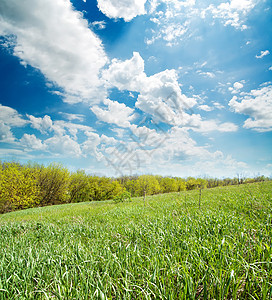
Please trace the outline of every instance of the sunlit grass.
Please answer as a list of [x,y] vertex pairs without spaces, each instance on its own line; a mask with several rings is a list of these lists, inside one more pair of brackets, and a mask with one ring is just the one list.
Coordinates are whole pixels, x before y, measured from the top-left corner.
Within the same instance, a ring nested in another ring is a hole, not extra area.
[[142,198],[134,198],[132,202],[116,204],[110,201],[72,204],[31,209],[0,215],[0,299],[231,299],[270,299],[272,294],[271,238],[272,234],[272,182],[265,182],[229,187],[203,190],[200,209],[198,205],[198,191],[167,194],[148,197],[145,207]]

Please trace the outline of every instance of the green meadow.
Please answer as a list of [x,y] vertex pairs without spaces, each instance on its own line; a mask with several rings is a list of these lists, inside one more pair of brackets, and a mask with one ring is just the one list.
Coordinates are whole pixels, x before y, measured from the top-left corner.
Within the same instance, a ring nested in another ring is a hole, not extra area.
[[198,190],[148,196],[144,204],[143,198],[132,198],[132,202],[116,203],[112,201],[86,202],[34,208],[0,215],[0,299],[232,299],[272,299],[272,244],[272,181],[201,190],[201,200]]

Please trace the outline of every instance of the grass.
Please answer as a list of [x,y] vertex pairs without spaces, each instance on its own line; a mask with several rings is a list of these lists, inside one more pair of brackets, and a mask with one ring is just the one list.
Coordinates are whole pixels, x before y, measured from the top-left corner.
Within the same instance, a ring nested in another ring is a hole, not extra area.
[[259,183],[203,190],[200,210],[198,206],[198,191],[158,195],[147,198],[147,203],[145,207],[141,198],[134,198],[132,202],[116,204],[110,201],[72,204],[31,209],[0,215],[0,299],[264,299],[272,299],[272,266],[271,262],[272,216],[272,182]]

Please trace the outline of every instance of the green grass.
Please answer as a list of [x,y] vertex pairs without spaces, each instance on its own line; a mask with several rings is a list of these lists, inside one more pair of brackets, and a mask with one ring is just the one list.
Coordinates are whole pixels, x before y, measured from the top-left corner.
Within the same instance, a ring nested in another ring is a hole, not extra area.
[[264,299],[272,299],[272,285],[271,242],[272,236],[272,181],[245,185],[203,190],[200,210],[198,206],[198,191],[176,193],[147,197],[145,208],[141,198],[134,198],[132,202],[116,204],[110,201],[72,204],[31,209],[0,215],[0,299]]

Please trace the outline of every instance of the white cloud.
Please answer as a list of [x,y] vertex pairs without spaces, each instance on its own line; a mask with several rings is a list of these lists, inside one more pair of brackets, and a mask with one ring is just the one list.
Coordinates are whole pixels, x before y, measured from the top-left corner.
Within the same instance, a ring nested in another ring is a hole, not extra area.
[[242,173],[247,171],[248,170],[248,166],[245,162],[236,160],[229,155],[225,156],[222,153],[221,156],[218,152],[219,156],[214,159],[201,160],[192,165],[190,169],[190,174],[204,175],[206,174],[210,176],[217,177],[221,177],[222,175],[222,168],[224,171],[224,176],[233,177],[235,177],[237,173]]
[[250,116],[244,123],[243,127],[246,128],[255,130],[261,132],[268,131],[272,131],[272,86],[270,85],[256,90],[252,90],[251,92],[246,94],[244,97],[239,99],[235,96],[230,100],[229,105],[236,113],[244,114]]
[[16,127],[20,127],[26,125],[27,123],[27,121],[23,119],[21,115],[14,109],[7,106],[4,106],[0,104],[0,122],[4,123],[8,125]]
[[207,105],[199,105],[198,108],[200,109],[208,112],[213,110],[213,107],[211,107]]
[[11,130],[11,127],[1,122],[0,123],[0,142],[12,143],[15,139],[13,134]]
[[15,138],[12,132],[12,127],[21,127],[27,124],[27,121],[23,119],[21,115],[14,109],[7,106],[4,106],[0,104],[0,141],[9,143],[14,142]]
[[105,105],[107,105],[107,110],[101,108],[97,106],[93,106],[91,109],[93,113],[97,116],[98,119],[104,122],[109,123],[115,124],[121,127],[128,127],[130,126],[130,122],[134,119],[134,111],[132,108],[128,107],[125,104],[107,99],[104,102]]
[[263,51],[261,51],[260,55],[258,55],[254,56],[258,59],[260,59],[264,57],[265,56],[269,55],[271,53],[267,50]]
[[196,104],[196,100],[193,98],[189,98],[182,94],[177,78],[177,72],[174,70],[166,70],[149,77],[144,73],[144,62],[139,53],[134,52],[133,57],[129,60],[123,61],[113,60],[108,70],[104,71],[103,76],[109,85],[117,87],[120,90],[128,90],[140,93],[139,94],[135,106],[143,111],[152,115],[156,120],[165,122],[173,125],[176,122],[180,122],[179,120],[185,109],[189,109]]
[[201,120],[198,127],[192,129],[195,131],[204,133],[213,131],[226,132],[234,132],[238,130],[238,126],[231,122],[221,123],[215,120],[211,120],[205,121],[207,120]]
[[37,118],[31,115],[27,115],[30,120],[31,126],[33,128],[38,130],[42,133],[44,134],[48,134],[48,132],[52,131],[53,127],[52,129],[53,123],[50,117],[51,116],[46,115],[43,117],[39,117]]
[[[156,0],[151,2],[149,12],[152,16],[150,20],[157,25],[156,30],[152,29],[151,28],[150,33],[151,37],[144,39],[147,45],[153,44],[157,40],[162,39],[166,42],[166,46],[170,46],[178,45],[180,41],[190,34],[190,23],[191,17],[197,15],[197,10],[193,8],[195,4],[194,0],[183,1],[173,0]],[[165,5],[165,9],[160,10],[156,12],[156,8],[161,4]]]
[[145,8],[145,6],[146,0],[98,0],[98,7],[101,11],[103,13],[108,17],[111,18],[123,18],[126,22],[130,21],[134,18],[139,15],[142,15],[146,13]]
[[[47,134],[54,132],[54,134],[59,135],[65,135],[69,133],[70,134],[75,138],[76,140],[78,131],[81,131],[85,133],[94,131],[93,130],[93,128],[89,126],[67,122],[62,120],[58,120],[52,121],[50,116],[46,115],[44,117],[40,117],[38,118],[31,115],[27,115],[30,120],[31,127],[39,131],[43,134],[49,135]],[[76,119],[81,118],[81,114],[80,116],[71,114],[67,114],[67,117],[71,119],[72,120]]]
[[63,135],[68,134],[72,135],[75,140],[77,139],[77,137],[78,131],[82,131],[86,136],[88,133],[93,131],[93,128],[89,126],[68,122],[61,120],[57,120],[53,122],[52,130],[53,129],[55,134],[59,135]]
[[79,157],[83,154],[82,153],[80,145],[69,136],[67,135],[56,135],[44,141],[44,143],[50,152],[55,154],[58,155],[70,156],[75,157]]
[[272,71],[272,66],[268,68],[270,69],[268,70]]
[[67,101],[72,97],[73,102],[84,101],[93,102],[105,94],[100,85],[99,73],[101,69],[107,61],[107,58],[100,40],[88,27],[88,22],[84,20],[81,13],[75,11],[69,1],[65,0],[54,1],[56,0],[27,0],[23,1],[9,0],[1,0],[0,5],[1,16],[0,19],[0,33],[7,35],[16,35],[16,45],[14,48],[14,55],[20,58],[24,64],[28,64],[40,70],[48,80],[64,90],[64,96],[68,96]]
[[[216,121],[203,121],[199,114],[194,114],[192,109],[198,101],[194,98],[190,98],[183,94],[178,83],[178,76],[176,70],[166,70],[148,77],[144,71],[144,61],[138,53],[134,52],[133,57],[129,60],[122,61],[114,60],[108,69],[104,71],[103,76],[110,86],[116,87],[120,90],[128,90],[140,93],[134,106],[144,112],[151,115],[154,121],[166,123],[172,126],[181,126],[189,128],[193,130],[204,132],[215,130],[224,131],[237,131],[237,126],[231,123],[220,123]],[[95,111],[96,115],[100,114],[104,119],[110,117],[112,123],[115,117],[96,106]]]
[[214,78],[215,76],[215,74],[211,72],[205,72],[198,70],[197,73],[205,77]]
[[230,0],[229,2],[225,2],[218,5],[219,6],[214,6],[212,3],[205,11],[204,10],[202,15],[205,16],[206,12],[210,11],[213,15],[214,19],[215,18],[223,19],[222,20],[225,26],[229,25],[241,30],[247,29],[247,26],[244,24],[246,17],[250,11],[254,8],[256,4],[254,0]]
[[[101,138],[100,137],[97,133],[90,132],[85,135],[87,135],[87,139],[82,145],[82,153],[87,156],[93,156],[93,155],[99,160],[101,160],[103,158],[103,154],[98,150],[98,146],[99,146],[101,142]],[[106,139],[104,137],[104,143]]]
[[107,28],[106,27],[106,22],[104,21],[95,21],[91,23],[93,24],[92,25],[96,28],[100,30]]
[[243,81],[241,82],[235,82],[233,85],[233,87],[229,87],[229,91],[233,94],[239,93],[242,88],[244,87],[243,83],[245,82]]
[[85,115],[79,114],[64,113],[60,113],[60,115],[61,115],[70,121],[76,120],[82,122],[83,122],[85,117],[83,116]]
[[213,102],[214,107],[220,110],[225,108],[223,105],[217,102]]
[[160,33],[164,40],[168,42],[167,43],[166,45],[171,47],[172,46],[178,44],[181,38],[187,31],[188,30],[187,23],[182,24],[184,25],[178,24],[174,24],[174,23],[163,27],[161,30],[161,33]]
[[103,72],[103,78],[107,81],[109,86],[114,86],[121,90],[138,91],[143,81],[145,80],[146,76],[144,72],[144,61],[138,52],[133,52],[133,58],[124,61],[116,60],[118,59],[113,59],[108,69]]
[[199,146],[189,135],[188,131],[183,128],[173,127],[167,132],[162,131],[158,132],[146,126],[137,127],[136,125],[132,125],[131,129],[136,138],[133,136],[133,142],[128,142],[124,145],[119,145],[107,148],[106,155],[109,155],[108,160],[114,165],[118,175],[125,174],[132,174],[146,172],[177,175],[184,174],[183,176],[202,175],[206,174],[209,169],[209,175],[214,175],[213,172],[215,171],[222,175],[222,166],[224,166],[224,176],[240,167],[240,169],[248,167],[242,162],[238,162],[228,155],[227,157],[220,151],[212,152],[208,150],[209,145]]
[[46,150],[46,145],[42,143],[43,142],[39,139],[33,134],[24,134],[22,138],[20,140],[22,146],[26,147],[26,150]]

